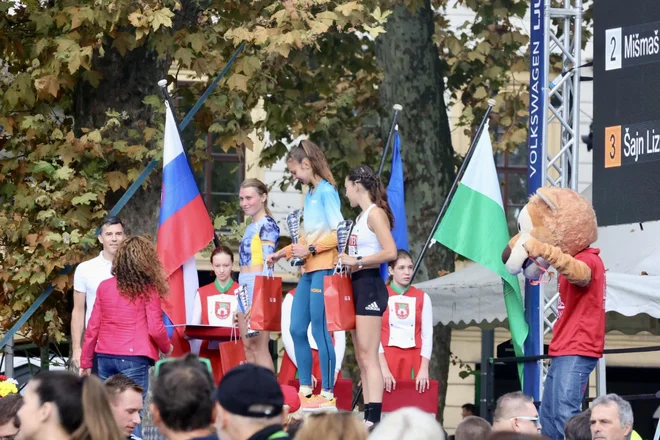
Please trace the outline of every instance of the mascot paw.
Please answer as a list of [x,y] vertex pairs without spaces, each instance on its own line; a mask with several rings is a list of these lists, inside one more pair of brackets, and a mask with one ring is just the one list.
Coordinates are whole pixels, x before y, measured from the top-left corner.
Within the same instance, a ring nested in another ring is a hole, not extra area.
[[522,244],[527,253],[530,258],[535,258],[540,256],[542,251],[543,244],[535,238],[530,236],[526,241]]

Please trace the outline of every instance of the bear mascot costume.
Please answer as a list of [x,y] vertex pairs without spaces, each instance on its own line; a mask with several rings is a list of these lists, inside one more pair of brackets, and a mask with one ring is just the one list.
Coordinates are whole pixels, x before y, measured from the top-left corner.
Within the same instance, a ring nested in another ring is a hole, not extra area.
[[503,252],[502,259],[509,272],[515,275],[522,272],[526,278],[541,283],[548,266],[552,266],[558,273],[559,298],[552,339],[549,349],[551,364],[546,378],[540,410],[540,419],[543,435],[553,440],[564,440],[564,423],[571,417],[581,412],[580,407],[590,374],[603,354],[605,329],[605,269],[597,248],[589,247],[596,241],[598,232],[595,213],[589,201],[581,195],[571,189],[543,187],[539,189],[518,215],[518,234],[512,238]]

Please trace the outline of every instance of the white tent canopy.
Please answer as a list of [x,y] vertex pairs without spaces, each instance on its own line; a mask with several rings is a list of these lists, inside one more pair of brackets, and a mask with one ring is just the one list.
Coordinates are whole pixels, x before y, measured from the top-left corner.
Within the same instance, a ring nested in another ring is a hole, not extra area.
[[[618,330],[629,334],[645,331],[660,334],[660,245],[660,220],[648,223],[599,227],[599,237],[594,247],[600,248],[606,271],[606,309],[608,313],[607,330]],[[504,327],[507,316],[503,298],[501,279],[494,273],[478,264],[470,264],[466,268],[445,276],[417,284],[415,286],[428,293],[433,303],[434,324],[439,322],[459,329],[478,324],[482,328]],[[544,285],[547,298],[557,292],[556,274],[550,282]],[[521,291],[524,291],[524,279],[520,276]],[[589,189],[584,195],[590,198]]]

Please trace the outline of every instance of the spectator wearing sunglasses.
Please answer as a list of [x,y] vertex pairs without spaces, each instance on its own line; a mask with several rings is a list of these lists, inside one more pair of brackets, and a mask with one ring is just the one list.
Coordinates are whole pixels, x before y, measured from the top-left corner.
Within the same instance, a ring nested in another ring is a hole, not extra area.
[[23,404],[22,396],[18,394],[10,394],[0,399],[0,440],[14,440],[19,432],[20,425],[20,421],[17,416],[18,411]]
[[497,402],[493,418],[493,431],[498,432],[514,432],[523,434],[536,435],[540,433],[541,429],[538,412],[535,406],[532,398],[520,392],[514,392],[503,395],[499,398]]
[[169,440],[219,440],[212,423],[215,418],[214,402],[212,398],[214,389],[210,360],[189,354],[182,358],[160,360],[155,367],[155,381],[153,385],[153,399],[150,409],[154,423],[165,438]]

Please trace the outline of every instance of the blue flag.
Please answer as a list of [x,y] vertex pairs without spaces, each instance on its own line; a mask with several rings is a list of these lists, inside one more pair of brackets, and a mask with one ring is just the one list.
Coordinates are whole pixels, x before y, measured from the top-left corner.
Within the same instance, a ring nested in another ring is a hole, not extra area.
[[[395,219],[392,233],[397,249],[409,250],[406,214],[404,199],[404,184],[403,167],[401,158],[400,143],[400,137],[397,129],[394,134],[394,141],[391,170],[391,174],[387,190],[388,202]],[[386,262],[381,267],[381,275],[385,281],[389,276]]]

